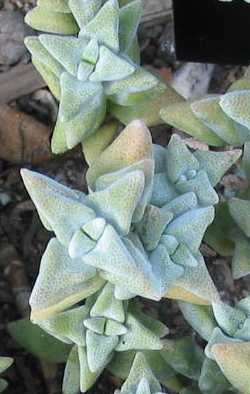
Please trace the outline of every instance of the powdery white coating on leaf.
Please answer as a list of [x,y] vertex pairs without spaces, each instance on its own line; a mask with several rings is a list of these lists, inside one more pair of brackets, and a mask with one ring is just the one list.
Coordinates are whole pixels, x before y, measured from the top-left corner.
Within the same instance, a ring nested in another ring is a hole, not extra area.
[[223,146],[223,141],[210,129],[197,118],[190,107],[190,102],[178,102],[161,109],[160,115],[164,122],[174,127],[183,131],[201,141],[213,146]]
[[228,305],[221,302],[217,302],[212,304],[214,315],[219,325],[223,331],[223,332],[232,337],[236,336],[237,338],[237,331],[243,327],[246,319],[246,314],[242,311],[240,309],[234,308]]
[[[146,162],[153,162],[152,141],[144,124],[140,122],[132,122],[111,145],[102,152],[99,158],[104,167],[107,162],[106,174],[97,175],[96,184],[97,191],[91,191],[88,197],[61,186],[45,177],[24,171],[24,177],[39,210],[42,219],[49,228],[54,230],[59,239],[68,249],[70,257],[82,258],[86,265],[95,267],[104,279],[109,281],[115,285],[115,294],[120,297],[130,298],[137,294],[157,300],[174,288],[182,287],[184,292],[187,291],[209,300],[215,300],[217,296],[211,281],[197,253],[206,229],[214,217],[214,210],[211,205],[216,202],[212,197],[215,193],[211,185],[208,194],[211,198],[206,200],[201,198],[203,190],[209,181],[204,168],[200,173],[199,167],[204,161],[202,155],[195,157],[178,137],[173,136],[164,157],[162,149],[162,163],[159,169],[166,168],[166,178],[172,170],[176,175],[172,178],[177,197],[173,197],[167,204],[160,208],[153,206],[144,211],[151,196],[150,188],[152,173],[147,173]],[[128,235],[135,217],[134,213],[140,205],[142,221],[134,228],[142,244],[134,243],[120,236]],[[182,192],[179,186],[180,179],[185,182],[184,177],[196,179],[197,187],[190,186]],[[143,146],[129,145],[127,153],[121,152],[122,145],[129,141],[131,136],[143,142]],[[200,280],[192,281],[196,271],[205,279],[208,292],[200,293]],[[238,157],[238,153],[227,161],[223,152],[224,170]],[[215,174],[216,161],[214,159],[211,165],[207,166],[209,174]],[[46,203],[49,195],[43,196],[44,190],[48,190],[53,197],[52,202]],[[175,249],[167,243],[172,238],[176,243]],[[147,192],[144,192],[146,178],[143,174],[147,174]],[[59,211],[56,200],[63,204]],[[155,252],[148,256],[144,249]],[[100,230],[95,227],[98,222],[102,223]],[[202,172],[206,178],[198,177]],[[143,161],[135,161],[143,157]],[[199,205],[209,205],[204,208]],[[58,197],[61,191],[63,196]],[[32,190],[33,185],[37,191]]]
[[199,335],[204,339],[208,341],[210,338],[216,325],[217,325],[213,315],[212,310],[210,306],[204,306],[192,304],[187,302],[179,301],[178,304],[185,318],[188,322]]
[[44,330],[64,342],[77,345],[79,360],[76,356],[76,347],[71,353],[66,367],[65,374],[64,384],[67,385],[72,381],[73,386],[77,386],[77,382],[71,380],[69,373],[72,372],[72,379],[77,378],[79,368],[84,374],[81,378],[84,382],[88,381],[91,386],[97,377],[113,357],[115,351],[136,350],[154,350],[162,348],[161,337],[169,332],[167,327],[140,312],[137,318],[131,312],[127,311],[127,303],[117,300],[114,295],[114,287],[107,283],[101,291],[88,299],[84,306],[71,309],[64,312],[58,313],[46,320],[38,322]]
[[89,185],[93,187],[95,181],[102,175],[110,173],[119,170],[139,161],[145,159],[152,159],[152,140],[151,135],[144,122],[136,120],[129,124],[111,144],[107,147],[90,167],[87,173],[87,180]]
[[63,246],[54,238],[50,242],[42,259],[39,274],[31,295],[30,304],[32,309],[31,318],[34,321],[43,319],[67,308],[94,293],[102,286],[104,282],[97,274],[94,268],[83,264],[82,260],[78,259],[72,259],[68,256],[67,249]]
[[25,22],[32,27],[38,30],[58,34],[68,35],[69,34],[75,34],[80,30],[72,14],[63,12],[51,11],[51,10],[41,6],[37,6],[27,14],[25,18]]
[[75,231],[91,220],[96,218],[96,214],[92,209],[83,204],[86,196],[82,193],[65,187],[45,176],[26,170],[22,170],[22,176],[26,187],[30,194],[32,199],[36,206],[40,215],[41,212],[41,220],[45,219],[57,236],[60,242],[62,242],[67,247]]
[[91,317],[99,316],[103,316],[117,321],[121,323],[124,323],[125,319],[125,313],[123,303],[122,303],[114,297],[114,293],[112,285],[108,283],[103,289],[92,308],[90,312]]
[[250,366],[249,362],[250,356],[250,342],[245,342],[243,343],[222,343],[214,345],[211,350],[214,357],[222,371],[226,377],[236,389],[243,393],[250,394]]
[[79,346],[86,346],[85,333],[83,322],[89,314],[89,310],[87,306],[83,306],[61,313],[59,313],[54,316],[40,322],[39,323],[42,328],[49,333],[54,336],[58,339],[66,343],[71,344],[76,344]]
[[250,90],[242,90],[228,93],[223,96],[220,101],[220,105],[223,110],[230,118],[246,127],[248,130],[250,127],[249,108]]
[[236,126],[232,119],[231,119],[225,114],[220,106],[220,95],[213,95],[198,101],[192,103],[191,108],[194,114],[209,128],[217,135],[222,139],[229,144],[237,146],[242,144],[241,139]]
[[[128,249],[117,234],[112,226],[107,225],[103,234],[96,246],[92,251],[83,257],[83,261],[88,265],[91,265],[107,273],[105,277],[109,277],[111,282],[115,284],[124,284],[132,293],[143,295],[148,298],[158,299],[160,296],[155,287],[156,283],[156,279],[153,274],[150,262],[137,253],[137,259],[135,259]],[[138,278],[135,282],[134,278]]]
[[82,28],[86,25],[93,19],[100,9],[102,5],[102,0],[69,0],[69,6],[80,28]]
[[143,172],[139,171],[135,171],[124,175],[104,190],[89,194],[88,199],[89,204],[93,207],[98,214],[113,224],[122,235],[127,235],[129,232],[133,215],[144,190],[145,180]]
[[118,336],[107,336],[96,334],[95,332],[88,330],[86,340],[88,344],[87,349],[87,354],[88,364],[91,372],[96,372],[110,361],[112,353],[116,348],[119,341]]
[[[115,394],[135,394],[139,393],[152,394],[156,394],[156,393],[160,394],[161,390],[160,384],[157,380],[149,366],[146,358],[143,353],[136,353],[129,375],[125,382],[122,386],[121,390],[117,390]],[[146,391],[142,390],[146,389]]]
[[213,146],[225,146],[229,144],[235,146],[240,146],[250,139],[250,119],[248,110],[250,93],[249,76],[247,71],[245,76],[231,86],[226,94],[222,95],[212,95],[193,102],[180,102],[161,109],[160,114],[163,120],[173,126],[178,128],[200,140],[205,142]]
[[78,352],[80,367],[80,391],[84,393],[89,390],[96,381],[101,373],[102,369],[96,372],[94,372],[90,371],[90,369],[88,365],[86,348],[82,347],[78,347]]
[[143,217],[146,207],[152,195],[153,186],[154,168],[154,163],[152,159],[145,159],[130,165],[120,170],[115,171],[101,176],[97,180],[95,184],[95,190],[100,191],[108,187],[120,179],[132,173],[139,172],[143,174],[144,182],[144,187],[140,198],[134,211],[132,218],[132,222],[135,223],[139,222]]
[[[35,65],[60,101],[59,117],[52,139],[52,149],[54,153],[61,153],[72,148],[97,131],[105,119],[106,113],[107,100],[111,99],[116,102],[128,99],[132,94],[150,90],[159,83],[159,80],[148,72],[140,68],[129,56],[134,57],[133,49],[142,9],[141,2],[137,0],[132,2],[121,8],[117,0],[108,0],[104,2],[83,0],[79,3],[72,0],[68,2],[69,12],[57,13],[54,7],[47,7],[46,3],[37,8],[27,15],[27,20],[36,27],[40,16],[41,22],[40,28],[42,31],[44,13],[55,15],[55,27],[52,28],[52,32],[56,31],[59,15],[73,18],[72,11],[80,26],[80,32],[78,36],[42,35],[38,38],[40,45],[30,46]],[[119,82],[123,84],[114,95],[107,85],[114,82]],[[57,61],[63,68],[51,69]],[[66,73],[76,78],[67,78]],[[46,50],[46,57],[41,56]],[[120,35],[121,37],[121,51],[120,48]],[[96,89],[92,88],[96,83]]]
[[49,0],[38,0],[37,3],[37,5],[43,7],[52,11],[53,12],[57,11],[58,12],[66,13],[70,13],[70,9],[68,6],[68,1],[66,0],[54,0],[53,3]]
[[165,230],[165,234],[173,236],[180,242],[187,244],[191,251],[196,252],[200,245],[206,229],[207,229],[208,225],[212,223],[214,216],[214,211],[213,207],[208,207],[206,208],[201,208],[192,210],[179,217],[167,226],[167,229]]
[[[119,5],[118,0],[107,0],[102,7],[91,21],[80,31],[80,35],[85,35],[95,39],[113,49],[117,52],[119,51]],[[100,26],[102,27],[100,30]]]
[[184,274],[176,279],[171,285],[169,289],[164,296],[167,298],[172,298],[186,301],[203,305],[209,305],[213,301],[219,301],[219,295],[217,290],[210,276],[203,258],[200,254],[197,254],[196,257],[199,263],[196,267],[192,267],[186,266],[185,269]]
[[118,351],[125,351],[134,349],[139,350],[160,350],[162,347],[162,342],[158,335],[154,334],[151,330],[144,326],[136,317],[128,313],[125,325],[128,329],[127,333],[122,336],[118,345],[116,349]]

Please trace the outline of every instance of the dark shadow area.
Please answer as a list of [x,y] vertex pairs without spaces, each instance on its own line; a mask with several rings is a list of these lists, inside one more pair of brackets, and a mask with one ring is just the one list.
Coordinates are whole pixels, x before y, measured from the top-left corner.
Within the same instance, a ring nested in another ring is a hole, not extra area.
[[176,47],[176,53],[178,60],[227,64],[246,65],[250,63],[250,42],[249,38],[250,18],[250,5],[242,0],[235,0],[231,2],[226,2],[215,0],[174,0],[175,31]]

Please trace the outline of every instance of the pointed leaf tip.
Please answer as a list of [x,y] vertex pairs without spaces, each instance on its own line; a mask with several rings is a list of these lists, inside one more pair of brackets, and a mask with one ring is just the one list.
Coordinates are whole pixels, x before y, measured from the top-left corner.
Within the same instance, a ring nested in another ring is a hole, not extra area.
[[241,392],[245,394],[250,394],[250,362],[249,364],[250,356],[250,342],[232,342],[230,343],[220,343],[212,345],[211,351],[214,357],[220,368],[226,377],[233,386]]

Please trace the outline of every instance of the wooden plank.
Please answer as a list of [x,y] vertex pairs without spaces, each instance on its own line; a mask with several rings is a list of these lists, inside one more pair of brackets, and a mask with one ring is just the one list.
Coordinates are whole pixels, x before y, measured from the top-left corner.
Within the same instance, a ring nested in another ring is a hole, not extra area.
[[10,71],[6,72],[0,74],[0,104],[4,104],[9,102],[22,96],[26,95],[47,85],[45,83],[31,63],[27,65],[20,65],[13,67]]

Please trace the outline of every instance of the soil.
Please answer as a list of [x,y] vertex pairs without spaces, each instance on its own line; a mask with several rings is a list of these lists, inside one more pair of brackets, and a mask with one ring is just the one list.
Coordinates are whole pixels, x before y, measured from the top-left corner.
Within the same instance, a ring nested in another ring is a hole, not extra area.
[[[0,309],[0,354],[15,357],[15,363],[4,375],[10,384],[5,394],[52,394],[61,393],[60,384],[62,380],[63,366],[59,366],[56,370],[51,365],[51,373],[48,373],[49,366],[44,367],[38,360],[18,345],[9,335],[7,331],[8,323],[23,317],[23,313],[17,301],[17,293],[23,285],[27,293],[33,285],[38,273],[41,256],[51,235],[43,227],[24,187],[20,177],[20,171],[21,165],[17,165],[0,158]],[[158,69],[166,79],[171,79],[173,74],[182,64],[174,60],[173,37],[171,24],[162,23],[151,27],[144,26],[140,30],[140,42],[143,64],[148,67]],[[81,190],[86,191],[85,177],[86,167],[80,148],[77,148],[67,154],[39,164],[27,167],[50,176],[62,183]],[[220,257],[205,244],[203,250],[209,270],[223,298],[231,302],[248,294],[250,287],[249,278],[234,282],[231,275],[230,265],[231,261]],[[160,305],[143,301],[144,308],[159,308],[158,313],[170,329],[170,335],[176,337],[189,333],[190,329],[182,317],[175,302],[166,299]],[[35,118],[52,127],[54,118],[49,110],[51,103],[56,107],[56,102],[38,102],[32,94],[11,103],[13,107],[30,114]],[[223,92],[242,72],[242,67],[216,66],[210,86],[210,92]],[[0,8],[12,11],[17,10],[25,13],[35,5],[36,0],[0,0]],[[112,394],[118,383],[116,379],[106,372],[90,392]],[[174,131],[164,126],[153,130],[154,141],[161,144],[165,145]],[[218,189],[222,190],[223,186]]]

